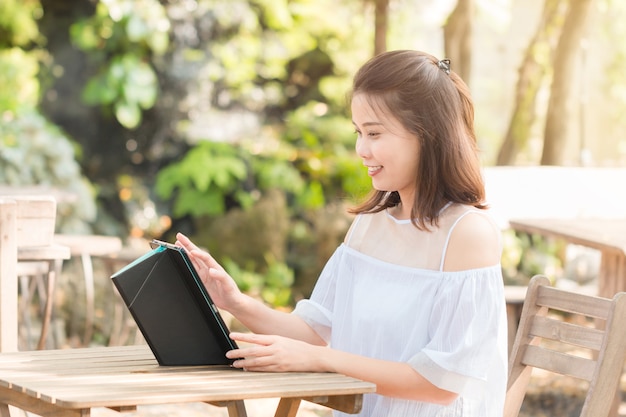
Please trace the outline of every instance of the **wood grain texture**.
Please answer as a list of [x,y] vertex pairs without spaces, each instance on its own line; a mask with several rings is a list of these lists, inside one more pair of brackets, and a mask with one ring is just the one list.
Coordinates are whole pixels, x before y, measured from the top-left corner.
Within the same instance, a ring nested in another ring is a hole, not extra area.
[[363,393],[376,391],[373,384],[342,375],[331,373],[280,373],[248,372],[225,366],[200,366],[178,367],[159,366],[148,346],[126,346],[8,353],[0,355],[0,403],[9,404],[44,416],[73,415],[80,410],[88,410],[94,407],[122,408],[142,405],[193,402],[205,402],[227,406],[231,416],[244,416],[239,400],[273,398],[294,399],[299,401],[284,401],[280,407],[287,417],[292,408],[297,406],[300,399],[309,399],[329,407],[354,412],[360,410]]

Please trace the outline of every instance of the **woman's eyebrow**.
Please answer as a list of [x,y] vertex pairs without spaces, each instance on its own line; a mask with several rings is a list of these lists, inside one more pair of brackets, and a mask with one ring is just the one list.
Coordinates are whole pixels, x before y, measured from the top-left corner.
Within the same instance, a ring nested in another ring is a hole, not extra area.
[[[380,122],[366,122],[361,126],[365,127],[374,126],[381,126],[384,124]],[[352,124],[355,126],[357,126],[356,122],[352,121]]]

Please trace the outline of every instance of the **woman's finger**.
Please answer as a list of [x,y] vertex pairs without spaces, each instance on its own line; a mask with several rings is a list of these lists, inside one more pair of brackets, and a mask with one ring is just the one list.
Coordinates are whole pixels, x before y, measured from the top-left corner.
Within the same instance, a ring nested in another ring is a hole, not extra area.
[[231,332],[229,335],[230,338],[237,341],[255,344],[258,345],[264,345],[266,346],[271,344],[275,341],[275,337],[270,335],[262,335],[253,333],[249,333]]
[[200,259],[206,265],[208,269],[214,269],[218,271],[224,272],[225,270],[208,252],[200,250],[193,250],[192,254]]
[[180,232],[179,231],[176,235],[177,243],[178,243],[182,246],[189,251],[195,250],[199,250],[199,249],[187,236]]

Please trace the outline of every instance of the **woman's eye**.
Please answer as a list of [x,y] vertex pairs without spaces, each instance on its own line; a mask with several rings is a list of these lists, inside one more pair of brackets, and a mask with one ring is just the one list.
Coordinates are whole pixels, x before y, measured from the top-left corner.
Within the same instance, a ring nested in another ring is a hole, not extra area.
[[[381,134],[378,132],[365,132],[365,135],[368,137],[373,138],[378,136]],[[357,136],[361,137],[363,136],[362,132],[357,129],[353,132],[358,135]]]

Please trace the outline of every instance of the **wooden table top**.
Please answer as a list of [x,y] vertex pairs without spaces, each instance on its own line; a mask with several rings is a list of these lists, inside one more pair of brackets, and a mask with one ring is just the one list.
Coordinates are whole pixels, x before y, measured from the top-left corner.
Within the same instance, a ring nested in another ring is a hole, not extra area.
[[560,238],[564,239],[572,243],[586,246],[603,251],[611,251],[620,252],[626,255],[626,218],[620,219],[582,218],[560,219],[533,219],[510,219],[509,224],[512,229],[524,232],[538,234]]
[[73,256],[76,255],[88,254],[94,256],[107,255],[116,253],[122,249],[122,241],[119,237],[102,235],[81,235],[55,234],[54,239],[55,243],[69,247],[70,251]]
[[101,347],[4,353],[0,354],[0,402],[45,415],[68,409],[83,410],[95,407],[106,407],[118,409],[140,405],[193,402],[204,402],[217,403],[247,399],[272,398],[299,398],[323,404],[327,403],[338,404],[338,408],[354,413],[359,411],[362,403],[362,393],[375,392],[375,385],[342,375],[330,373],[277,373],[247,372],[225,366],[208,366],[176,367],[160,366],[146,345],[117,347]]
[[51,244],[53,245],[31,246],[24,246],[18,247],[18,261],[44,261],[65,260],[70,259],[71,253],[69,247],[57,244]]

